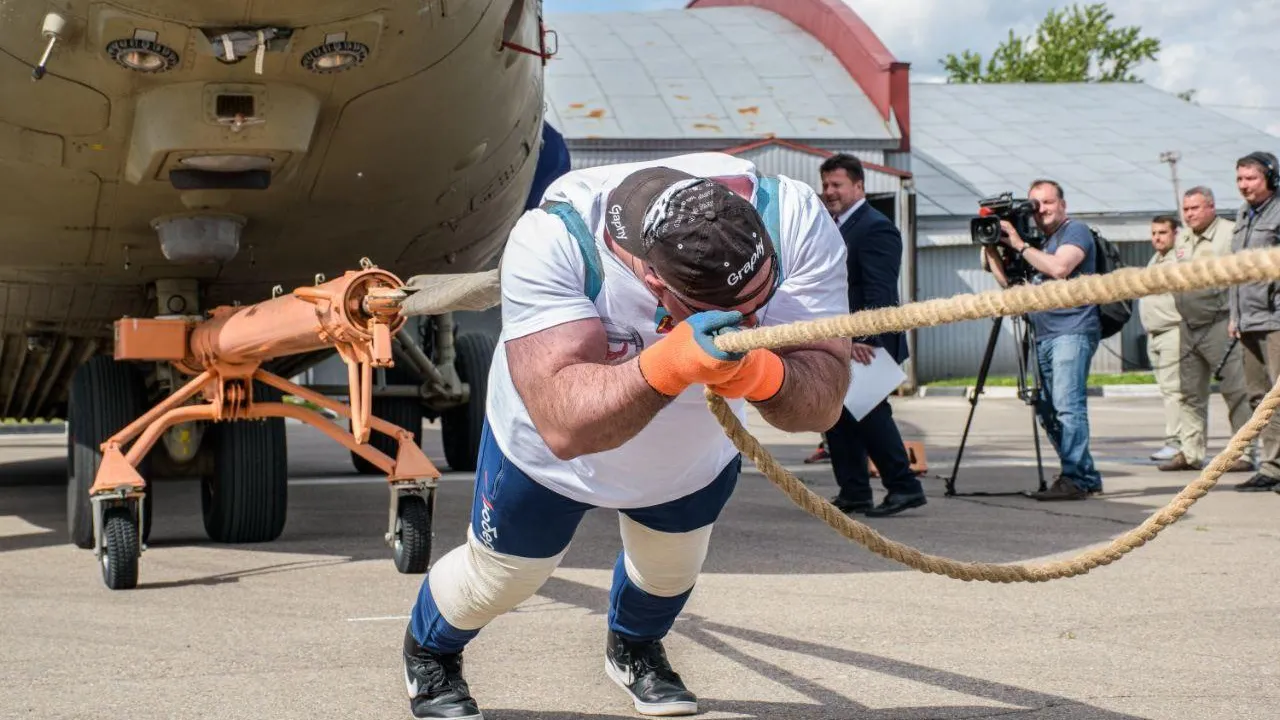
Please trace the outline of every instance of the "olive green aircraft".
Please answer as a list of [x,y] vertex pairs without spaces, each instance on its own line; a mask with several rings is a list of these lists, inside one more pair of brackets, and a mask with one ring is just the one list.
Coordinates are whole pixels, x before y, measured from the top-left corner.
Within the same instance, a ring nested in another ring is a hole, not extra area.
[[[200,478],[205,530],[215,543],[275,541],[285,526],[288,491],[284,417],[253,415],[246,407],[299,398],[226,360],[198,394],[177,397],[196,375],[221,361],[186,344],[218,308],[244,309],[292,298],[294,288],[324,289],[350,270],[367,289],[379,285],[384,269],[398,277],[476,272],[494,267],[532,184],[543,123],[543,72],[549,56],[540,0],[0,0],[0,418],[66,418],[68,427],[67,520],[71,543],[95,551],[107,586],[133,588],[154,512],[164,512],[164,477]],[[352,360],[354,391],[361,373],[375,368],[365,413],[411,431],[416,449],[425,420],[440,420],[448,465],[455,470],[473,470],[484,409],[483,387],[496,338],[486,332],[458,332],[451,313],[407,320],[394,335],[394,364]],[[431,495],[397,488],[394,476],[387,539],[401,572],[422,572],[429,557]],[[265,314],[241,341],[262,360],[259,369],[290,379],[343,349],[323,342],[296,353],[285,337],[302,330]],[[418,458],[390,434],[360,432],[360,398],[351,395],[349,420],[333,413],[360,471],[385,473],[399,455],[400,480]],[[141,485],[107,441],[130,427],[163,431],[143,457],[131,458]],[[381,347],[372,328],[354,347]],[[324,398],[348,397],[345,387],[319,388]],[[433,478],[417,478],[417,489],[434,492]],[[211,415],[190,410],[204,401]]]

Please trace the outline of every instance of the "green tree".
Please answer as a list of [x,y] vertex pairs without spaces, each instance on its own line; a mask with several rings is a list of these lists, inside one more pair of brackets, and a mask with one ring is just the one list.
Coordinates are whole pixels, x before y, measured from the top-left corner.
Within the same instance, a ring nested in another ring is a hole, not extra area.
[[985,65],[980,54],[965,50],[958,56],[951,52],[940,62],[948,73],[948,83],[1061,82],[1134,82],[1133,68],[1145,60],[1155,60],[1161,46],[1157,38],[1142,38],[1139,26],[1111,28],[1114,16],[1103,3],[1093,3],[1082,8],[1074,4],[1067,10],[1050,10],[1033,35],[1020,39],[1010,30],[1008,39],[1000,44]]

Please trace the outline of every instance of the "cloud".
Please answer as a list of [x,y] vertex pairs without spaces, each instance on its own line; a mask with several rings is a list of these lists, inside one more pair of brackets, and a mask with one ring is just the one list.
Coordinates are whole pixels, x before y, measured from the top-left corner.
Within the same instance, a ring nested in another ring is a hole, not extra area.
[[896,57],[912,64],[912,74],[918,81],[945,75],[940,62],[949,52],[958,54],[967,48],[981,53],[984,58],[1007,36],[1010,29],[1019,35],[1031,32],[1054,2],[1044,0],[1031,0],[1015,3],[1004,0],[844,0],[873,30]]
[[[1115,16],[1113,26],[1139,25],[1143,35],[1160,38],[1162,47],[1157,62],[1140,65],[1134,73],[1147,83],[1173,94],[1195,88],[1197,103],[1272,133],[1280,135],[1280,74],[1268,70],[1276,41],[1275,29],[1280,26],[1280,4],[1270,0],[1230,0],[1222,5],[1195,0],[1127,0],[1108,4]],[[1065,0],[1027,0],[1017,3],[1001,0],[843,0],[866,21],[896,57],[912,64],[912,77],[917,81],[936,81],[944,75],[939,61],[948,54],[970,49],[987,58],[1011,30],[1020,37],[1031,33],[1051,8],[1070,6]]]

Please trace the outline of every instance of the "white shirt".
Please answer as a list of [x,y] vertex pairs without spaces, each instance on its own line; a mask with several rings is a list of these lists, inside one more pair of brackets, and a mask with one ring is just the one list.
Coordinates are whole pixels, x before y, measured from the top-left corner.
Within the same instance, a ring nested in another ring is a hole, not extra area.
[[[703,385],[692,386],[666,407],[638,434],[619,448],[563,461],[555,457],[537,431],[511,379],[505,349],[505,342],[572,321],[599,317],[609,338],[609,362],[623,363],[658,341],[655,296],[603,243],[604,203],[609,192],[628,174],[643,167],[666,166],[704,177],[747,176],[755,188],[756,169],[752,163],[723,153],[700,153],[645,162],[579,169],[561,177],[548,187],[543,200],[571,202],[594,234],[602,262],[603,289],[594,303],[584,293],[585,265],[577,245],[560,219],[538,208],[524,214],[510,234],[501,265],[503,327],[489,377],[487,415],[495,441],[506,457],[535,482],[574,500],[605,508],[647,507],[679,498],[707,486],[738,453],[706,406]],[[845,244],[815,192],[806,184],[782,177],[779,192],[782,264],[786,279],[758,317],[762,325],[776,325],[848,313]],[[745,400],[729,401],[739,417],[745,419]],[[589,395],[591,388],[573,389]]]
[[864,196],[848,208],[835,219],[835,223],[838,228],[842,227],[857,210],[866,202],[866,198]]

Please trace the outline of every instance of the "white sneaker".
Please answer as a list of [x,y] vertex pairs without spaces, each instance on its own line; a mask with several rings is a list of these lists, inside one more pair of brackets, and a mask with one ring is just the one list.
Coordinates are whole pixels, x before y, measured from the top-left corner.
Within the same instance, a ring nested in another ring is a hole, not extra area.
[[1163,461],[1172,459],[1180,450],[1171,446],[1166,446],[1150,456],[1150,459],[1154,461]]

